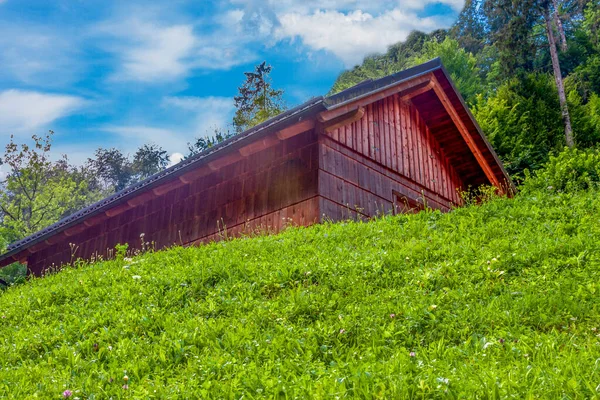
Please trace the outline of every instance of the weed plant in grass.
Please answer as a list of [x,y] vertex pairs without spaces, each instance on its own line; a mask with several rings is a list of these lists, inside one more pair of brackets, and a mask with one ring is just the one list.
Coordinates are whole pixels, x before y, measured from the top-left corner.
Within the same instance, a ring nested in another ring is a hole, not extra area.
[[482,205],[465,207],[446,214],[431,212],[382,218],[368,223],[351,222],[290,229],[279,235],[234,240],[199,247],[178,248],[71,269],[10,288],[0,295],[0,398],[61,398],[67,390],[79,398],[395,398],[598,398],[600,391],[600,193],[593,191],[574,194],[536,193],[511,199],[494,199]]

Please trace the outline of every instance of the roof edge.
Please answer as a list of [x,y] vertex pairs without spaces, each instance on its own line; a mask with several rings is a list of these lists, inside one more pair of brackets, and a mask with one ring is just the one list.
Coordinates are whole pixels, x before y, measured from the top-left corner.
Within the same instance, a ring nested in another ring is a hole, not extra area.
[[375,80],[363,82],[345,90],[330,96],[324,98],[324,104],[327,110],[332,110],[354,102],[363,98],[392,87],[398,84],[427,74],[443,68],[441,59],[438,57],[424,63]]
[[514,192],[516,192],[516,187],[512,179],[504,167],[502,162],[490,143],[465,101],[462,95],[455,85],[447,69],[442,64],[440,69],[448,81],[450,85],[456,94],[462,106],[465,110],[468,116],[475,127],[477,133],[481,138],[496,163],[500,168],[503,174],[503,178],[510,189]]

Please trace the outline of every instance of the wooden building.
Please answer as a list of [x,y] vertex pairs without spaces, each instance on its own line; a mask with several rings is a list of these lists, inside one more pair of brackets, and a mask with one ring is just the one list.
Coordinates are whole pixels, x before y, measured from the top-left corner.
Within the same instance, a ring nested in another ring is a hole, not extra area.
[[510,179],[454,86],[440,61],[436,59],[424,64],[381,79],[366,81],[333,96],[315,98],[276,117],[76,213],[37,233],[11,245],[6,254],[0,256],[0,267],[16,261],[27,263],[30,273],[41,274],[47,268],[69,263],[75,258],[89,259],[100,255],[104,256],[119,243],[128,243],[131,248],[140,248],[141,235],[157,249],[175,244],[190,245],[219,239],[224,233],[233,236],[258,229],[267,229],[274,232],[289,224],[309,225],[328,219],[336,220],[359,217],[367,218],[383,213],[415,211],[425,206],[445,210],[461,204],[460,189],[488,184],[505,191],[511,186]]

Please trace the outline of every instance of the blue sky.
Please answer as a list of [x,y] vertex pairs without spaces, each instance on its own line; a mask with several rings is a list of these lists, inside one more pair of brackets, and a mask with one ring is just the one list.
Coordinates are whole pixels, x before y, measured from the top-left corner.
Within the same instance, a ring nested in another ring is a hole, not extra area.
[[53,152],[66,154],[73,163],[83,162],[98,147],[116,147],[131,154],[140,144],[152,142],[160,145],[171,154],[186,153],[186,143],[199,136],[206,136],[213,126],[228,127],[233,113],[233,97],[244,78],[243,73],[264,60],[274,67],[272,77],[274,86],[285,90],[285,101],[291,106],[327,92],[340,72],[359,63],[365,55],[384,51],[391,44],[404,39],[412,29],[427,31],[450,26],[464,4],[464,0],[404,0],[388,1],[366,0],[288,0],[170,1],[0,0],[0,146],[4,147],[12,133],[20,143],[35,133],[43,133],[50,129],[56,131]]

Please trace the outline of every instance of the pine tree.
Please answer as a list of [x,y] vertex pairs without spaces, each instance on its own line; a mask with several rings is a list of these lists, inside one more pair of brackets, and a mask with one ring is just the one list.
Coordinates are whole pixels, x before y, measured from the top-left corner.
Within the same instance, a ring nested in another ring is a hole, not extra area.
[[503,78],[510,79],[516,74],[528,71],[532,71],[536,53],[536,42],[532,38],[532,30],[540,18],[536,10],[537,0],[486,0],[483,6],[484,12],[489,25],[491,42],[498,49],[500,65],[502,66]]
[[537,28],[543,27],[546,33],[548,49],[551,57],[553,74],[558,91],[561,110],[565,131],[566,144],[570,147],[574,146],[573,136],[569,112],[555,38],[553,25],[556,21],[558,10],[552,8],[559,3],[555,0],[521,0],[516,2],[511,0],[487,0],[485,6],[486,14],[490,22],[490,28],[495,34],[493,38],[495,44],[500,51],[500,60],[507,78],[519,71],[532,71],[537,49],[540,42],[535,34]]
[[486,44],[487,40],[485,15],[483,12],[483,0],[466,0],[465,5],[456,22],[450,31],[452,37],[458,40],[460,44],[467,52],[476,53],[482,50]]
[[258,65],[253,72],[245,72],[246,80],[238,89],[239,95],[234,97],[236,111],[233,122],[236,133],[240,133],[283,112],[285,108],[282,97],[284,92],[273,88],[271,84],[269,75],[273,67],[265,62]]

